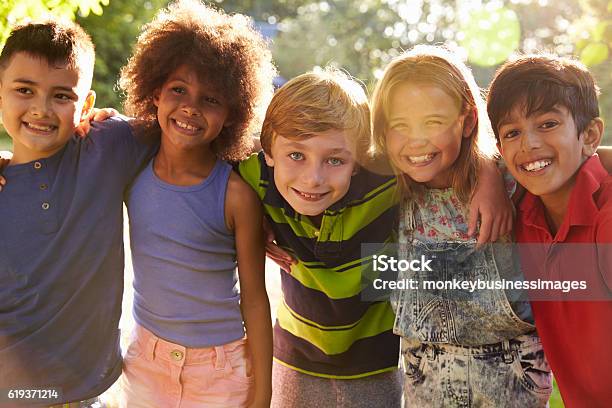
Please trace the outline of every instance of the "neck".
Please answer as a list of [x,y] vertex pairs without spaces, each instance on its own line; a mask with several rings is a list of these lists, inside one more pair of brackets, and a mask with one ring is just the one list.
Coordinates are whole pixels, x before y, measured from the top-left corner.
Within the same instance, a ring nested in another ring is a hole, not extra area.
[[553,236],[556,234],[564,220],[568,208],[571,195],[571,191],[575,181],[574,177],[560,189],[550,194],[539,196],[545,208],[545,215],[550,230]]
[[36,151],[32,151],[26,148],[15,143],[13,147],[13,155],[8,165],[11,166],[31,162],[37,160],[44,159],[49,157],[60,151],[64,146],[64,145],[56,149],[49,151],[42,152]]
[[211,172],[216,162],[217,158],[208,145],[197,148],[184,149],[164,143],[163,138],[159,151],[155,158],[153,167],[156,175],[165,182],[177,185],[193,185],[198,184],[204,180]]

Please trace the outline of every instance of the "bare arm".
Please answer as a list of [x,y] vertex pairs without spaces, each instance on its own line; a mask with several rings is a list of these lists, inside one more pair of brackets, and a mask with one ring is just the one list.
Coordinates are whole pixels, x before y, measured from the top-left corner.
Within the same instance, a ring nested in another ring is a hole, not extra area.
[[226,204],[226,221],[235,234],[238,268],[241,292],[241,309],[247,333],[247,342],[252,360],[255,383],[254,398],[251,399],[253,407],[269,407],[271,396],[272,348],[272,330],[270,308],[265,286],[265,254],[262,227],[263,215],[260,202],[254,191],[236,174],[232,172],[228,186]]
[[478,239],[478,246],[488,242],[494,242],[500,237],[510,232],[512,228],[513,218],[512,204],[506,191],[503,178],[494,161],[487,161],[482,165],[478,175],[478,182],[470,203],[469,216],[469,227],[468,234],[473,235],[476,231],[478,219],[480,216],[481,224]]

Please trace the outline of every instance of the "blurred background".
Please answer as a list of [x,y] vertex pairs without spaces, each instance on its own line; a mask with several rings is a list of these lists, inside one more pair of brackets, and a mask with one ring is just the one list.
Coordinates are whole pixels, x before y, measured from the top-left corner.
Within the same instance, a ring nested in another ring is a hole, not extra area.
[[[517,53],[543,51],[579,58],[589,67],[601,88],[600,109],[604,120],[612,121],[612,0],[457,0],[361,0],[313,1],[305,0],[217,0],[212,3],[228,12],[238,12],[251,16],[255,24],[269,40],[280,75],[276,80],[277,86],[298,74],[330,64],[344,69],[363,82],[364,86],[371,92],[385,65],[401,51],[421,43],[438,44],[443,43],[460,53],[467,61],[481,87],[486,89],[496,68],[509,57]],[[93,86],[97,96],[96,107],[113,107],[121,111],[122,97],[116,86],[119,69],[125,64],[142,25],[150,20],[159,9],[167,5],[168,0],[3,0],[0,5],[0,46],[14,23],[45,17],[50,14],[77,20],[93,38],[97,55]],[[127,250],[126,293],[121,326],[127,334],[131,326],[131,264]],[[267,283],[273,310],[279,296],[278,268],[267,263]],[[0,150],[11,150],[10,140],[0,127]],[[563,407],[556,388],[550,403],[551,407]],[[602,144],[612,145],[612,133],[609,129]]]
[[[497,66],[515,53],[540,50],[579,57],[592,71],[601,89],[600,106],[603,119],[612,120],[612,0],[354,0],[320,1],[298,0],[217,0],[212,3],[228,12],[239,12],[251,16],[259,29],[270,40],[274,58],[280,73],[277,85],[303,72],[329,64],[341,67],[363,82],[370,92],[385,65],[398,53],[420,43],[445,44],[461,53],[471,67],[480,86],[486,88]],[[148,22],[158,10],[168,4],[166,0],[4,0],[0,6],[0,45],[4,41],[13,23],[50,14],[76,19],[93,38],[97,53],[93,87],[97,95],[96,106],[121,109],[122,96],[115,88],[119,70],[125,64],[142,24]],[[0,135],[0,149],[10,149],[10,143],[3,131]],[[612,144],[612,136],[609,130],[602,144]]]

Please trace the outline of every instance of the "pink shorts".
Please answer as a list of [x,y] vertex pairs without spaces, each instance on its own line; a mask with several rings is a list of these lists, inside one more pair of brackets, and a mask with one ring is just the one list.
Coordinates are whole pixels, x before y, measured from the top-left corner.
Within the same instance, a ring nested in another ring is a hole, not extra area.
[[138,408],[152,408],[156,407],[173,408],[209,407],[242,407],[247,405],[253,391],[254,381],[245,338],[224,345],[205,348],[188,348],[159,338],[143,327],[136,325],[133,338],[124,358],[123,373],[121,377],[121,407]]

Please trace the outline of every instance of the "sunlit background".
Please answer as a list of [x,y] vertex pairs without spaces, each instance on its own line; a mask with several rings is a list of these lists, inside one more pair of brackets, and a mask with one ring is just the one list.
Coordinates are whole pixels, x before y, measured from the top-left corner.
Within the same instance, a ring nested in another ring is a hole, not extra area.
[[[316,1],[284,0],[216,0],[215,5],[229,12],[240,12],[251,16],[262,33],[269,39],[280,75],[275,81],[279,84],[310,69],[331,64],[344,69],[363,82],[370,92],[385,65],[403,50],[420,43],[445,44],[458,52],[468,61],[480,86],[486,88],[496,68],[508,58],[517,53],[545,51],[578,57],[589,67],[601,88],[600,107],[602,117],[612,122],[612,0],[495,0],[491,1],[397,0]],[[116,85],[119,69],[126,62],[142,24],[150,20],[158,9],[167,5],[168,0],[4,0],[0,6],[0,44],[4,42],[12,24],[29,19],[38,19],[50,13],[75,20],[93,37],[97,55],[93,86],[97,96],[96,106],[121,109],[122,96],[117,90]],[[268,284],[272,302],[278,301],[278,276],[275,268],[268,264]],[[123,328],[129,329],[131,322],[129,317],[131,268],[128,268]],[[0,150],[11,150],[10,139],[0,130]],[[556,391],[551,400],[551,407],[563,407]],[[612,145],[611,130],[604,137],[603,144]]]
[[[486,88],[497,66],[515,53],[530,52],[539,50],[574,56],[589,66],[601,89],[600,106],[603,118],[612,120],[612,0],[494,0],[490,1],[470,0],[447,1],[443,0],[363,0],[347,1],[259,0],[218,0],[213,3],[229,12],[240,12],[251,16],[264,35],[270,39],[274,58],[280,72],[279,83],[318,66],[331,64],[342,68],[361,80],[370,91],[385,65],[401,51],[420,43],[446,44],[457,51],[468,61],[480,86]],[[8,33],[10,25],[24,19],[35,19],[51,13],[77,20],[93,38],[97,53],[93,87],[97,95],[96,106],[121,108],[122,95],[117,91],[116,84],[119,69],[127,60],[141,25],[151,19],[157,10],[167,4],[168,0],[4,0],[0,6],[0,45]],[[0,149],[10,147],[5,135],[0,137]],[[611,131],[605,136],[604,144],[612,144]]]

